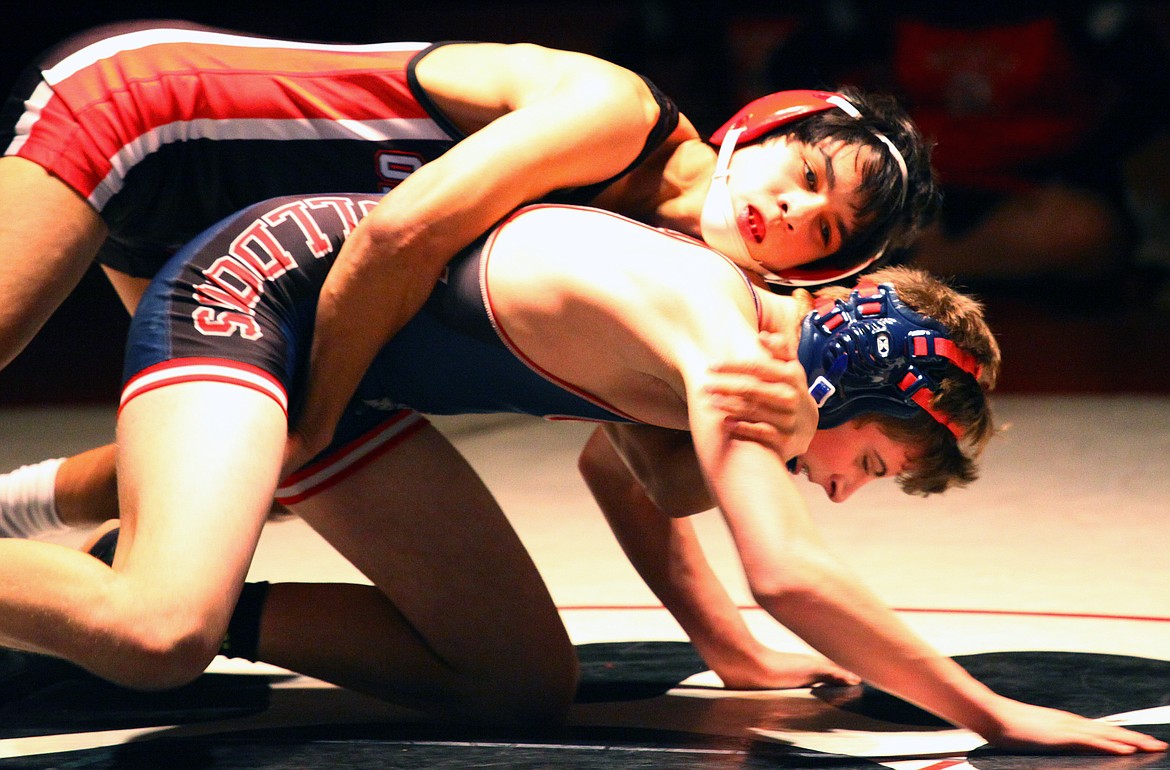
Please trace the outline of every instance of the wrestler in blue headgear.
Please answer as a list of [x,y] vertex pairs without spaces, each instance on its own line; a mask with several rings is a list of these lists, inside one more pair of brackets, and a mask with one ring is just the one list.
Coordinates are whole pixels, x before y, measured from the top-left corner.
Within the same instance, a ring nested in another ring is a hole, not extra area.
[[910,308],[899,297],[892,283],[862,283],[844,300],[839,299],[805,315],[797,355],[808,376],[810,393],[820,408],[818,428],[832,428],[862,414],[875,412],[897,418],[910,418],[923,409],[959,439],[963,436],[962,428],[932,405],[932,397],[939,387],[938,375],[949,362],[978,380],[982,372],[975,357],[952,342],[949,330],[941,323]]

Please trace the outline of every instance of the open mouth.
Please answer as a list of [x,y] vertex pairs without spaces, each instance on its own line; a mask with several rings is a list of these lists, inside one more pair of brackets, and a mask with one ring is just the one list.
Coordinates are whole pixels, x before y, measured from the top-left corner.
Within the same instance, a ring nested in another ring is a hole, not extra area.
[[754,242],[758,244],[762,242],[766,234],[767,227],[765,222],[759,211],[754,207],[748,204],[745,208],[741,217],[741,223],[746,233]]

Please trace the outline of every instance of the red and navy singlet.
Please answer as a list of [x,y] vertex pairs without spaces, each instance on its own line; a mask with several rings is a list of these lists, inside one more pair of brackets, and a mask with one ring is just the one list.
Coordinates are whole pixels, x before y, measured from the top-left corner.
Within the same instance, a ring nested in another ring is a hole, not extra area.
[[[122,405],[153,389],[191,381],[223,382],[253,389],[271,398],[295,420],[301,405],[320,289],[342,245],[359,221],[378,203],[378,194],[288,196],[262,202],[218,223],[178,252],[153,279],[133,318],[126,351]],[[391,447],[425,422],[415,411],[439,414],[514,412],[554,418],[624,421],[629,417],[553,378],[517,355],[494,330],[480,285],[483,238],[457,256],[421,311],[383,348],[358,387],[329,448],[282,486],[281,501],[294,502],[321,488],[320,478],[335,479],[338,470]]]
[[[153,276],[173,252],[210,225],[252,203],[282,195],[337,191],[385,193],[423,164],[441,155],[464,136],[434,107],[413,76],[414,64],[434,46],[407,42],[364,45],[327,44],[266,38],[180,22],[131,22],[98,28],[60,44],[24,73],[0,115],[0,151],[36,162],[83,196],[106,222],[110,234],[97,259],[107,266],[141,278]],[[661,117],[637,163],[670,134],[677,121],[677,109],[651,85],[661,107]],[[560,201],[587,203],[605,184],[582,189]]]

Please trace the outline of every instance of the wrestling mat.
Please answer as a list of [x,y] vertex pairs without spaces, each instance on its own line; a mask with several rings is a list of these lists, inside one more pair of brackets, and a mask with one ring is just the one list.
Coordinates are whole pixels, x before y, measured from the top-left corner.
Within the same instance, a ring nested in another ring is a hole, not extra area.
[[[0,768],[210,768],[238,770],[335,767],[352,768],[822,768],[840,770],[887,767],[902,770],[1045,770],[1170,768],[1170,756],[1161,754],[1126,757],[1020,755],[989,748],[975,734],[947,726],[913,706],[867,686],[740,693],[721,689],[688,643],[680,641],[626,641],[579,644],[583,676],[570,724],[556,730],[483,730],[418,717],[309,679],[265,667],[218,663],[192,685],[166,693],[139,693],[118,688],[56,663],[13,658],[4,661],[4,704],[0,712]],[[1010,697],[1112,721],[1170,740],[1170,661],[1129,655],[1057,651],[1002,651],[958,656],[957,660],[980,680]]]
[[[763,768],[949,770],[1170,770],[1167,753],[1125,757],[1016,755],[987,747],[973,734],[943,725],[906,704],[866,687],[744,692],[724,690],[630,567],[575,474],[575,459],[589,427],[521,421],[442,424],[496,493],[544,575],[582,661],[583,679],[568,725],[556,730],[483,731],[427,718],[278,669],[218,659],[200,680],[174,692],[147,694],[123,691],[59,665],[28,665],[27,659],[0,656],[0,768],[200,770],[311,768],[631,768]],[[874,483],[844,505],[831,505],[813,488],[807,498],[829,542],[920,635],[1002,694],[1124,724],[1170,740],[1170,560],[1166,552],[1170,400],[1163,398],[1026,398],[1000,399],[1004,435],[988,455],[983,479],[965,490],[921,501]],[[111,434],[111,413],[64,411],[5,414],[2,446],[8,466],[96,445]],[[361,579],[298,521],[268,527],[250,577],[270,580]],[[760,640],[779,650],[805,652],[804,646],[752,604],[718,515],[701,514],[696,523],[710,559]]]

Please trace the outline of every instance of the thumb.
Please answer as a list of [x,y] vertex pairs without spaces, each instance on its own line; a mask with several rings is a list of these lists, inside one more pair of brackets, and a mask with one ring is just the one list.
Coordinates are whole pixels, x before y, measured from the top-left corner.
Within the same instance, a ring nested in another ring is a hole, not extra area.
[[787,361],[796,359],[797,353],[795,339],[792,335],[768,331],[761,331],[759,337],[762,345],[775,359]]

